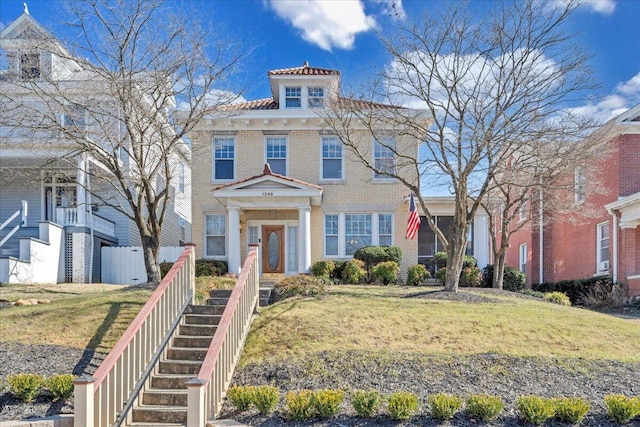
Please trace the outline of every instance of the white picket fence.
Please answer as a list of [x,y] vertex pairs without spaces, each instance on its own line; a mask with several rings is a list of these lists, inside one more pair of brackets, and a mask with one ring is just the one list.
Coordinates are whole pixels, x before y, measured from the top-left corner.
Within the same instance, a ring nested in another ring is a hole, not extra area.
[[[103,247],[101,250],[101,280],[103,283],[118,284],[125,284],[129,285],[143,283],[147,282],[147,276],[143,256],[142,247]],[[175,262],[184,250],[184,247],[160,247],[159,262]]]

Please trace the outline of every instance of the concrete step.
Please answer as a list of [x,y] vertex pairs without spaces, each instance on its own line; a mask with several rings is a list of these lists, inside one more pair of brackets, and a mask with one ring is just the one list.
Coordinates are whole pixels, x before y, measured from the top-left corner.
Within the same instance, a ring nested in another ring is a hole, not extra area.
[[173,347],[192,348],[208,348],[212,339],[212,336],[181,336],[179,335],[174,337],[172,343]]
[[[160,425],[163,427],[182,427],[186,426],[186,422],[184,423],[164,423],[160,424],[156,423],[138,422],[132,422],[127,424],[127,426],[134,427],[157,427]],[[217,426],[217,424],[212,424],[213,426]]]
[[183,324],[179,326],[179,335],[184,336],[213,336],[218,326],[208,325],[187,325]]
[[159,362],[159,367],[158,372],[162,374],[190,374],[194,375],[198,374],[202,364],[202,361],[193,361],[171,360],[165,360]]
[[185,314],[191,314],[214,315],[221,315],[224,310],[219,307],[215,306],[203,305],[189,305],[185,311]]
[[172,390],[181,389],[187,390],[186,383],[195,377],[195,375],[187,374],[156,374],[151,377],[151,388],[156,390],[161,389],[174,389]]
[[192,361],[201,361],[205,358],[208,348],[190,348],[172,347],[167,350],[167,360]]
[[152,425],[164,425],[168,423],[182,424],[185,425],[187,418],[187,411],[186,407],[164,406],[150,406],[142,405],[132,409],[132,422],[138,422],[155,423]]
[[214,289],[210,291],[210,296],[213,298],[229,298],[232,292],[232,289]]
[[166,389],[158,390],[152,389],[143,392],[142,405],[158,406],[187,407],[187,390],[172,389]]
[[184,324],[193,325],[195,324],[200,325],[218,325],[222,315],[195,314],[187,314],[183,316]]
[[228,299],[229,298],[220,298],[214,297],[216,298],[211,298],[207,299],[207,305],[214,306],[224,307],[227,305]]

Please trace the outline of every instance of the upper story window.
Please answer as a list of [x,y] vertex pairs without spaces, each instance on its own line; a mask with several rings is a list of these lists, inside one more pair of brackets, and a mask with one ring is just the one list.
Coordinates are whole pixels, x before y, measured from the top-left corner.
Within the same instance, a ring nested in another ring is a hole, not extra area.
[[287,150],[286,137],[266,137],[266,163],[268,163],[272,171],[277,174],[286,175],[286,166]]
[[214,138],[213,146],[213,180],[234,180],[235,158],[235,139],[230,137],[225,137],[223,138]]
[[576,167],[574,173],[574,193],[575,203],[579,204],[584,202],[586,198],[586,189],[585,191],[586,178],[582,167]]
[[610,259],[609,254],[609,223],[605,222],[597,225],[597,252],[596,256],[597,266],[597,272],[604,272],[609,270],[609,263]]
[[324,105],[324,88],[320,87],[308,87],[308,108],[322,108]]
[[321,174],[321,178],[325,180],[339,180],[343,179],[343,149],[342,144],[337,137],[322,137],[322,153]]
[[40,56],[39,53],[21,53],[20,56],[20,72],[21,78],[26,80],[40,78],[41,76]]
[[518,208],[518,219],[519,221],[523,221],[527,219],[528,207],[528,200],[524,199]]
[[376,172],[374,175],[375,178],[390,178],[387,174],[395,174],[396,170],[395,146],[395,141],[392,137],[379,140],[374,140],[374,168],[381,173]]
[[301,87],[285,87],[285,104],[286,108],[302,108],[302,91]]
[[65,111],[61,117],[61,123],[63,127],[68,128],[73,128],[71,127],[80,128],[86,125],[86,110],[82,106],[76,105],[65,105]]

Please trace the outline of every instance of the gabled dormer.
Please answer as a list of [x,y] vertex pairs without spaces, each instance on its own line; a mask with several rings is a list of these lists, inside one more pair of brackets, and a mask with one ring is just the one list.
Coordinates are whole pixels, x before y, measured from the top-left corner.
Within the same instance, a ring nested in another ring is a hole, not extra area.
[[314,67],[312,67],[306,62],[300,67],[273,70],[268,72],[273,99],[280,110],[299,110],[319,108],[323,108],[339,96],[340,86],[340,71]]
[[11,78],[17,78],[22,80],[49,79],[57,80],[69,78],[76,72],[81,71],[81,67],[58,41],[31,16],[25,6],[24,12],[0,33],[0,46],[6,56],[6,70],[2,70],[2,79]]

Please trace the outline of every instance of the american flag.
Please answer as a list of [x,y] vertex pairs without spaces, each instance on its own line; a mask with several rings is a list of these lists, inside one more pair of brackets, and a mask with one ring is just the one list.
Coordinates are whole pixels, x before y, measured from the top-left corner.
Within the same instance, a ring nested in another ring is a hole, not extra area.
[[413,193],[410,197],[409,215],[406,232],[406,239],[414,239],[417,233],[420,226],[420,218],[416,206]]

